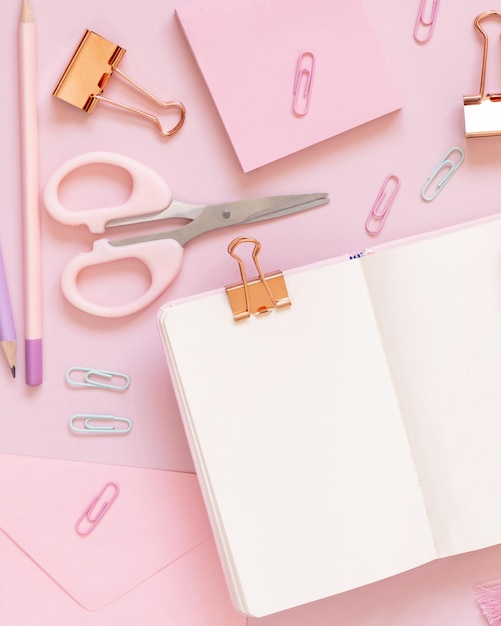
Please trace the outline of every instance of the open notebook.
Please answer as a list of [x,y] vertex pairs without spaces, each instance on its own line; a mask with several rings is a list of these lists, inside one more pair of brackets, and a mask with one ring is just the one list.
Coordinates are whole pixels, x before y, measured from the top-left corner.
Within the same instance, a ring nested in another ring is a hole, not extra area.
[[235,323],[224,289],[163,306],[158,322],[190,445],[235,606],[247,615],[262,616],[376,581],[440,557],[482,548],[501,542],[501,456],[498,449],[501,436],[501,219],[494,219],[386,248],[354,260],[334,260],[284,273],[293,306]]

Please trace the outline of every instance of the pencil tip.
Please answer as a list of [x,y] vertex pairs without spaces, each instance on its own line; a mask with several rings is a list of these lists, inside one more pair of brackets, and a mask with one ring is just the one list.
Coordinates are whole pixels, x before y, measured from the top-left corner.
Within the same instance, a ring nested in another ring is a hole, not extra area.
[[11,369],[12,375],[14,379],[16,376],[16,370],[15,366],[12,366]]
[[34,21],[34,17],[31,5],[30,0],[22,0],[22,6],[21,13],[20,22],[25,23]]

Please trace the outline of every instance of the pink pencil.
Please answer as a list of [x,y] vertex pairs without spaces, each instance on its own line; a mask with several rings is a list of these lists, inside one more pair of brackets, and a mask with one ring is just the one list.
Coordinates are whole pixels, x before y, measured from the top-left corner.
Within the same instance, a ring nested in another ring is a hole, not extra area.
[[40,221],[39,190],[39,155],[38,134],[36,33],[35,24],[30,0],[23,0],[19,28],[20,117],[21,125],[21,169],[23,216],[24,306],[25,349],[26,369],[26,384],[35,386],[42,383],[42,331]]

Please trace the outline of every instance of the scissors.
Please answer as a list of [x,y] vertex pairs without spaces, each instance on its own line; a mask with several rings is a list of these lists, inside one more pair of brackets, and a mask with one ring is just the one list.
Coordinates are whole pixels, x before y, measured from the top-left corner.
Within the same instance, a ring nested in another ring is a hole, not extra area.
[[[192,221],[179,228],[116,240],[96,239],[91,251],[81,253],[69,261],[62,272],[61,284],[64,295],[74,306],[90,314],[103,317],[122,317],[136,312],[153,302],[172,282],[181,269],[184,245],[192,239],[212,230],[240,224],[247,224],[299,212],[329,202],[328,193],[317,193],[263,197],[209,205],[192,205],[175,200],[167,183],[157,172],[126,156],[109,152],[89,152],[70,159],[56,170],[49,179],[44,190],[44,201],[46,209],[53,218],[66,225],[86,225],[91,233],[103,233],[105,229],[118,226],[176,218],[185,218]],[[107,164],[121,168],[128,172],[132,182],[132,189],[126,201],[120,205],[74,211],[66,208],[60,200],[58,192],[61,184],[67,176],[82,167],[97,164]],[[128,303],[110,306],[88,301],[78,290],[78,275],[86,268],[128,258],[138,259],[148,268],[151,281],[147,291]]]

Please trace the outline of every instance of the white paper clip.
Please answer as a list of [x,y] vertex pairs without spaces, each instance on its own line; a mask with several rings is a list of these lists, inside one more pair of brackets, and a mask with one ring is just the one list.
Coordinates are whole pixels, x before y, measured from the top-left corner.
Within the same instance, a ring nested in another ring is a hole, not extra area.
[[[387,176],[373,204],[365,225],[366,229],[369,234],[374,235],[380,232],[385,222],[397,192],[400,186],[400,180],[398,176],[392,174]],[[383,201],[389,188],[393,187],[393,189],[390,193],[388,198],[383,205]]]
[[437,19],[439,4],[439,0],[431,0],[430,18],[425,16],[427,9],[428,0],[421,0],[421,1],[414,29],[414,38],[419,43],[425,43],[429,41],[433,33]]
[[293,110],[296,115],[303,116],[309,112],[310,105],[315,64],[315,58],[312,52],[308,50],[301,53],[297,61],[294,84],[293,91]]
[[[97,369],[77,367],[70,367],[66,373],[66,380],[71,386],[100,388],[118,391],[124,391],[130,386],[130,379],[126,374],[119,372],[115,372]],[[76,372],[83,374],[83,378],[79,380],[75,379],[72,374]],[[120,383],[112,383],[113,379],[119,379]]]
[[130,432],[132,428],[132,422],[129,418],[110,415],[78,413],[72,416],[69,421],[69,426],[72,431],[77,434],[94,435],[121,435]]
[[[446,154],[438,164],[428,178],[421,191],[422,198],[426,201],[432,201],[440,192],[462,163],[465,157],[464,152],[461,148],[454,145]],[[446,174],[437,182],[436,181],[438,174],[443,170],[448,170]],[[435,183],[433,192],[429,195],[428,191],[433,182]],[[457,153],[459,156],[454,159],[450,158],[453,153]]]

